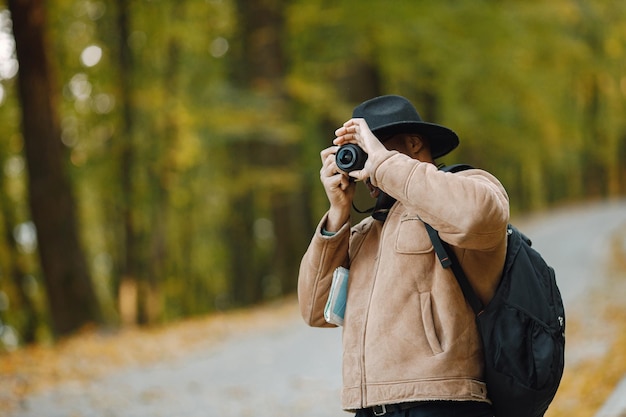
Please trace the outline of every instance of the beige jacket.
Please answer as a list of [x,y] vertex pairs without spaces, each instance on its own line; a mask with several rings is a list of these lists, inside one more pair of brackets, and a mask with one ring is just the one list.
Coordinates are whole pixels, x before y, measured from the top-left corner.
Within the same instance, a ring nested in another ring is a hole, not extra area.
[[508,196],[499,181],[487,172],[475,169],[453,174],[440,171],[432,164],[423,163],[396,152],[389,152],[379,161],[374,161],[372,182],[397,200],[384,224],[369,217],[351,229],[347,223],[334,236],[324,236],[321,232],[327,217],[322,219],[301,264],[298,285],[298,296],[303,318],[310,326],[333,327],[324,321],[323,312],[335,268],[342,265],[350,268],[347,305],[343,330],[343,379],[342,402],[344,410],[352,410],[376,405],[425,400],[465,400],[488,401],[485,385],[482,381],[483,370],[482,349],[473,314],[450,270],[441,268],[422,220],[438,230],[442,239],[452,245],[469,280],[484,302],[490,300],[498,284],[506,250],[506,228],[509,218]]

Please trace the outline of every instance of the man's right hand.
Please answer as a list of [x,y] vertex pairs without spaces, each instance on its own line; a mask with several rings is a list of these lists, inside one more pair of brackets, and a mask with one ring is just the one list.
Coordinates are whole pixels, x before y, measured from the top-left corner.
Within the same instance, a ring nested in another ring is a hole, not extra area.
[[353,198],[355,193],[356,185],[355,181],[350,181],[350,177],[338,168],[335,161],[335,155],[339,147],[337,146],[332,146],[321,151],[322,167],[320,171],[320,178],[330,203],[330,207],[327,222],[325,229],[330,232],[336,232],[348,221],[350,214]]

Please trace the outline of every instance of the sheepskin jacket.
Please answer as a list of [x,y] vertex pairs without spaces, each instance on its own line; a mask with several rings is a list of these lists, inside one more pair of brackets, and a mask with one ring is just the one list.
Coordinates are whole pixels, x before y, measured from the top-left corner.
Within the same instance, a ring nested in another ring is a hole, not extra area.
[[397,200],[384,223],[369,217],[353,227],[348,223],[332,236],[323,233],[327,214],[320,222],[301,263],[298,282],[298,296],[302,316],[309,325],[319,327],[334,327],[325,321],[323,312],[329,293],[333,272],[339,265],[350,269],[347,303],[343,328],[343,379],[342,404],[344,409],[353,410],[377,405],[430,400],[489,401],[483,378],[483,353],[473,311],[466,301],[451,270],[442,268],[423,223],[429,223],[453,249],[474,289],[485,304],[491,299],[498,285],[505,258],[509,209],[507,193],[494,176],[482,170],[472,169],[453,174],[441,171],[435,166],[393,151],[373,156],[371,182]]

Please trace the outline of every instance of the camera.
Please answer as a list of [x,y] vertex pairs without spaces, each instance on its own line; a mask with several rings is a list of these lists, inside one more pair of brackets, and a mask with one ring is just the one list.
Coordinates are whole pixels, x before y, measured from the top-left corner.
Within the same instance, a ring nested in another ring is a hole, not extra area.
[[368,157],[364,150],[357,145],[349,143],[340,147],[336,154],[336,164],[339,169],[347,173],[353,171],[360,170],[363,168]]

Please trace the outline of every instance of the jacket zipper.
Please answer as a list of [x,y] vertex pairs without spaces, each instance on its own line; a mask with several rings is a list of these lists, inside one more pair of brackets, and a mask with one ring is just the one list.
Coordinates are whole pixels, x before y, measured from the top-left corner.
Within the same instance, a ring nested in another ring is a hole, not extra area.
[[[365,361],[365,353],[366,331],[369,318],[369,313],[375,285],[378,274],[379,264],[380,266],[381,249],[382,245],[379,244],[377,251],[376,261],[374,269],[374,275],[372,281],[367,308],[365,314],[365,319],[363,323],[361,347],[360,363],[361,371],[361,408],[365,408],[366,404],[367,389],[366,388]],[[379,239],[379,243],[382,242],[385,230],[386,222],[384,222],[381,228]],[[389,215],[392,214],[390,210]]]

